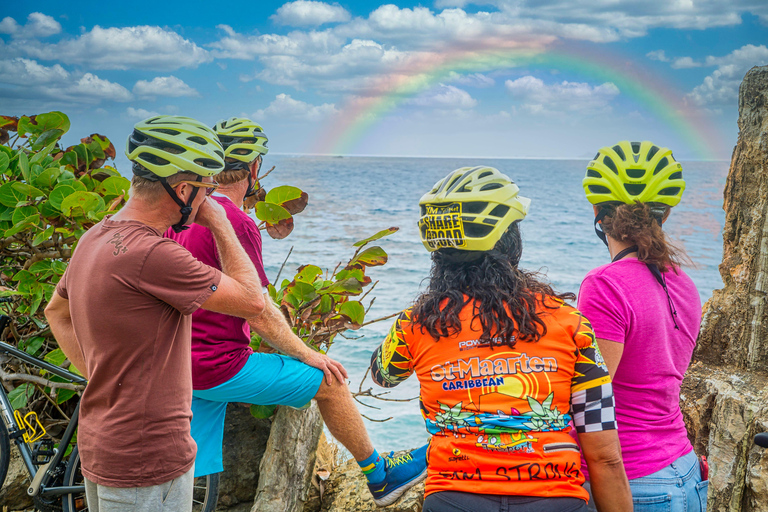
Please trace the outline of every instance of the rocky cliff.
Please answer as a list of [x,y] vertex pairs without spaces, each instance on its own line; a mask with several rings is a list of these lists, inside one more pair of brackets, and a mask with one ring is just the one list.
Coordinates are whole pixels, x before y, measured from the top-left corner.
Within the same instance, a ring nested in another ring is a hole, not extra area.
[[704,307],[702,327],[692,366],[687,373],[681,397],[681,403],[690,435],[698,454],[708,454],[710,469],[708,509],[712,511],[768,511],[768,450],[755,447],[752,442],[754,435],[768,428],[768,288],[768,66],[750,69],[741,85],[739,96],[739,137],[734,150],[724,193],[725,224],[723,262],[720,267],[724,288],[716,291]]

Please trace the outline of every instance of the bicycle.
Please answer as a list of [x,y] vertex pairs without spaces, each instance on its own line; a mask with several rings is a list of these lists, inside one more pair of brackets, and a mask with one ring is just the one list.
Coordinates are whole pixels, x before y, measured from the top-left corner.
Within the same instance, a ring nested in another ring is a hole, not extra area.
[[[33,498],[36,509],[42,512],[83,512],[88,510],[85,492],[85,484],[80,467],[80,457],[77,445],[73,441],[79,418],[79,403],[77,404],[58,446],[54,447],[53,439],[42,439],[47,432],[33,411],[24,415],[13,408],[5,388],[0,386],[0,471],[0,488],[4,484],[10,461],[10,440],[14,441],[31,481],[26,493]],[[71,383],[87,385],[85,378],[33,356],[11,345],[0,341],[0,356],[9,356],[56,375]],[[193,512],[214,512],[218,497],[219,473],[195,479],[193,501]],[[0,315],[0,334],[11,320],[6,315]],[[71,444],[71,452],[66,456]]]

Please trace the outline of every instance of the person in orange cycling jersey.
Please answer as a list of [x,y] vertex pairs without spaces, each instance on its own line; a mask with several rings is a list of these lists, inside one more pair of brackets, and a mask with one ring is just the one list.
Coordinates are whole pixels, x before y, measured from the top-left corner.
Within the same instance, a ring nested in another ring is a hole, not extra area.
[[421,410],[431,437],[428,452],[428,468],[424,511],[585,511],[589,493],[584,491],[579,449],[569,434],[573,422],[592,476],[593,495],[601,511],[632,511],[630,491],[620,455],[611,382],[589,322],[576,309],[563,302],[574,294],[558,294],[535,274],[518,268],[523,248],[518,224],[526,215],[531,200],[518,195],[518,188],[507,176],[490,167],[464,167],[452,172],[421,198],[420,235],[425,246],[432,254],[433,263],[428,290],[401,314],[372,358],[373,381],[385,387],[395,386],[415,372],[421,385]]

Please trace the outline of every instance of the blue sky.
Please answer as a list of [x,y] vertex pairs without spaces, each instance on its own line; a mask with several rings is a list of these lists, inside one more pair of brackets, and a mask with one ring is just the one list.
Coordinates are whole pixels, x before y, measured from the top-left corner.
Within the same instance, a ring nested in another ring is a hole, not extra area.
[[[187,115],[211,124],[225,117],[248,116],[263,124],[273,153],[347,152],[373,155],[584,158],[621,139],[649,139],[672,148],[679,159],[728,158],[737,136],[737,87],[749,67],[768,64],[768,3],[763,0],[638,0],[617,2],[605,0],[492,0],[476,3],[463,0],[437,0],[433,2],[385,4],[367,1],[328,3],[315,1],[257,2],[200,6],[187,2],[18,2],[0,7],[0,113],[7,115],[31,114],[54,109],[68,113],[73,122],[69,143],[96,131],[111,137],[120,152],[133,123],[155,113]],[[505,44],[515,43],[547,54],[557,48],[577,48],[586,57],[605,52],[641,73],[648,84],[658,84],[677,101],[665,117],[653,95],[644,99],[586,66],[561,67],[556,64],[509,63],[480,71],[449,69],[436,81],[412,62],[438,57],[449,49],[475,45],[490,38]],[[375,85],[392,76],[423,85],[383,112],[362,112],[370,118],[362,125],[338,123],[352,118],[348,108],[376,97]],[[709,130],[708,155],[690,141],[702,126]],[[700,115],[698,123],[686,124],[683,110]],[[322,145],[324,138],[338,143]]]

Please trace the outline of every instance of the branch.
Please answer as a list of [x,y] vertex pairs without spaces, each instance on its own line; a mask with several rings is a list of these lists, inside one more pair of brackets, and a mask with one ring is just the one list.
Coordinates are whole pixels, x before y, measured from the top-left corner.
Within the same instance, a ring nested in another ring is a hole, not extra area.
[[401,314],[401,312],[397,312],[387,316],[378,318],[367,322],[361,325],[361,327],[369,325],[377,322],[386,320],[392,318]]
[[261,181],[263,179],[267,177],[275,168],[274,164],[271,169],[270,169],[262,176],[257,176],[257,180]]
[[85,389],[85,386],[72,383],[63,383],[51,381],[39,376],[29,375],[30,374],[10,373],[6,373],[4,370],[0,369],[0,378],[4,381],[22,381],[37,384],[54,389],[64,389],[76,391],[81,391]]
[[282,264],[275,279],[275,287],[276,287],[279,277],[293,250],[294,246],[291,246],[291,247]]

